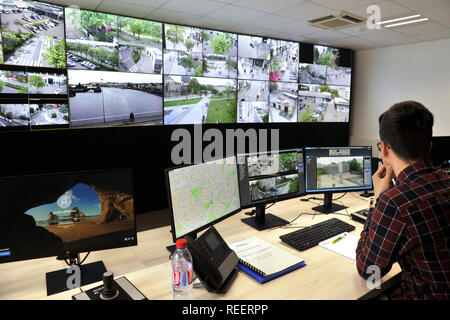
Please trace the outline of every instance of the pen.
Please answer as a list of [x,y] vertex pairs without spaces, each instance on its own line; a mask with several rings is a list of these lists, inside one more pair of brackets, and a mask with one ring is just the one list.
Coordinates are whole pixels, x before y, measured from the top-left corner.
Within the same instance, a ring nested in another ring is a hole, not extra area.
[[333,244],[334,244],[343,239],[343,237],[345,237],[345,235],[343,236],[341,236],[335,239],[330,243]]

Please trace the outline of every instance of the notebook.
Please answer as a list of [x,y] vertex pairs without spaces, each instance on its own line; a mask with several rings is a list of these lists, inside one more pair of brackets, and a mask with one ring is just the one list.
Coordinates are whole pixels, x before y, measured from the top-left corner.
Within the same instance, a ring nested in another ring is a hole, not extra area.
[[228,244],[231,249],[234,250],[240,259],[238,265],[239,269],[245,272],[261,283],[264,283],[305,266],[306,265],[304,260],[257,237],[251,237],[239,241],[233,242]]
[[343,233],[323,241],[319,243],[319,246],[341,255],[346,257],[354,261],[356,260],[356,250],[359,238],[346,232]]

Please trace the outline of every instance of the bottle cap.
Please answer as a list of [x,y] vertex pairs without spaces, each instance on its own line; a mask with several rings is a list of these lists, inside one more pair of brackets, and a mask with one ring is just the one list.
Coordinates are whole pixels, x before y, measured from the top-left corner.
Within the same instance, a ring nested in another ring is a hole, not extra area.
[[187,239],[177,239],[176,244],[176,248],[179,249],[185,249],[187,246]]

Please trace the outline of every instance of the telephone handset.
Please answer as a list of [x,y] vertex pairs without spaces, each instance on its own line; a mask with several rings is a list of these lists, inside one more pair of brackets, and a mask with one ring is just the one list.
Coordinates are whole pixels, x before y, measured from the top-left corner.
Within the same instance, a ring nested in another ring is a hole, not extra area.
[[195,240],[189,236],[183,237],[188,240],[188,248],[193,258],[193,263],[194,271],[205,286],[208,291],[222,293],[226,291],[237,274],[238,270],[237,266],[239,259],[235,252],[229,247],[214,227],[211,227]]

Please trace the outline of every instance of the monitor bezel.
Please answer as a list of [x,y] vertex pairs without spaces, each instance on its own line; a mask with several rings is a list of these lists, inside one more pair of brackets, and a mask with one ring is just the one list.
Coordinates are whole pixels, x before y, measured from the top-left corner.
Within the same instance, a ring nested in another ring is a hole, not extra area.
[[[172,196],[170,187],[169,172],[182,168],[197,165],[201,165],[209,162],[200,162],[202,163],[185,164],[171,167],[165,169],[165,175],[167,195],[169,207],[169,212],[171,227],[170,233],[172,234],[172,239],[175,244],[176,240],[188,235],[193,235],[195,239],[197,233],[206,229],[213,225],[218,223],[234,215],[242,210],[240,197],[239,180],[237,181],[238,183],[239,208],[226,214],[219,218],[189,232],[184,234],[177,237],[175,230],[175,221],[172,202]],[[232,156],[213,160],[212,161],[231,158],[234,158],[237,172],[237,160],[236,155]]]
[[[242,202],[242,198],[240,196],[241,202],[241,208],[246,209],[255,207],[258,205],[265,205],[274,203],[299,197],[305,196],[306,192],[301,193],[293,193],[280,196],[276,196],[272,198],[263,199],[259,201],[244,205]],[[237,154],[236,157],[240,156],[244,156],[262,154],[274,153],[288,151],[294,151],[302,150],[303,154],[303,164],[305,167],[305,158],[304,147],[296,147],[298,148],[281,149],[268,152],[269,151],[263,152],[249,153]],[[306,174],[304,170],[303,177],[306,180]],[[240,182],[240,173],[238,169],[238,177]],[[241,187],[239,183],[239,192],[241,192]],[[238,167],[240,165],[237,163]]]
[[[131,179],[131,190],[133,198],[133,207],[134,225],[133,232],[134,236],[134,240],[129,242],[125,245],[119,246],[107,246],[96,248],[92,250],[87,250],[67,251],[64,253],[68,256],[73,255],[77,255],[84,252],[91,252],[114,249],[120,248],[124,248],[138,245],[137,235],[137,231],[135,197],[134,178],[133,174],[134,172],[132,168],[118,168],[114,169],[88,170],[66,171],[51,173],[32,174],[22,175],[8,176],[0,177],[0,181],[3,179],[16,179],[36,177],[45,177],[62,175],[77,174],[93,174],[100,173],[123,172],[129,172]],[[8,259],[13,256],[8,256],[5,262],[0,259],[0,264],[5,263],[22,261],[38,259],[44,258],[55,257],[55,254],[45,254],[36,256],[24,258],[14,259]]]
[[316,149],[320,148],[324,149],[335,148],[341,148],[343,149],[348,148],[359,149],[368,148],[370,151],[371,162],[370,166],[371,170],[371,175],[373,175],[372,168],[372,161],[373,157],[372,152],[372,146],[328,146],[324,147],[320,146],[315,147],[304,147],[305,182],[305,190],[306,194],[313,194],[336,193],[343,193],[360,191],[371,190],[373,189],[373,183],[372,178],[370,186],[364,187],[338,188],[340,189],[326,189],[314,190],[308,191],[307,176],[307,150],[312,149]]

